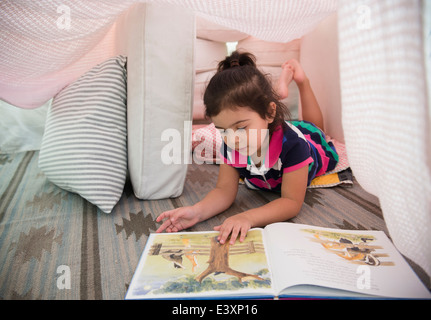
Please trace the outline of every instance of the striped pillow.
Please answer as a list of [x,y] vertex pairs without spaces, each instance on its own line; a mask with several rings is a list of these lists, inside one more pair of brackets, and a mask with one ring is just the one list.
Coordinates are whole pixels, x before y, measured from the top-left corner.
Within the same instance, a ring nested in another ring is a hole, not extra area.
[[110,59],[96,66],[79,78],[56,95],[48,112],[45,130],[39,156],[39,167],[51,182],[66,190],[77,193],[107,213],[111,212],[121,196],[125,183],[127,167],[126,90],[126,58],[121,56]]

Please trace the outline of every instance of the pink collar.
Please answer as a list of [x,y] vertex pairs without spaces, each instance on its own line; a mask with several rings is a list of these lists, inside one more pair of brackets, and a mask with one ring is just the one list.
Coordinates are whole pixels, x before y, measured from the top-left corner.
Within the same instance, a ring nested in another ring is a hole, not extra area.
[[[264,164],[266,168],[272,168],[277,162],[281,153],[283,140],[283,130],[282,126],[278,126],[272,134],[268,149],[264,159]],[[232,150],[231,159],[228,159],[231,164],[235,167],[247,167],[247,164],[251,163],[250,157],[240,154],[237,150]]]

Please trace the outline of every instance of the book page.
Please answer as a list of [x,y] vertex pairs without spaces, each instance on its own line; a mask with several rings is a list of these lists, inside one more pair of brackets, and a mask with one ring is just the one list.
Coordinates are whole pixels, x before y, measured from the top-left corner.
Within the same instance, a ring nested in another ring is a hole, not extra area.
[[216,239],[219,232],[191,232],[151,234],[145,248],[126,296],[127,299],[177,298],[238,296],[239,297],[256,296],[273,297],[272,282],[265,250],[263,244],[263,229],[249,230],[244,242],[237,241],[234,245],[225,244],[221,245]]
[[365,295],[372,295],[397,298],[431,298],[430,294],[410,267],[383,232],[379,231],[354,231],[324,228],[290,223],[277,223],[265,227],[265,234],[268,244],[268,249],[277,290],[281,291],[285,288],[297,285],[313,285],[355,292]]

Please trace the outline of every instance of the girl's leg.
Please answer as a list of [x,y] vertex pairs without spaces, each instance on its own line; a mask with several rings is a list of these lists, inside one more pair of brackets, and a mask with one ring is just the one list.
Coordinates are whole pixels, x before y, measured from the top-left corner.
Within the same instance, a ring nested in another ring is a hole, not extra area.
[[309,80],[307,80],[300,84],[298,86],[300,94],[301,104],[301,109],[302,119],[311,122],[324,131],[324,125],[323,116],[320,107],[314,94],[311,87]]
[[[297,60],[292,59],[282,65],[283,71],[281,77],[283,77],[283,80],[279,81],[279,89],[278,88],[279,93],[288,92],[287,90],[287,86],[293,78],[296,83],[298,87],[301,101],[301,107],[300,118],[302,115],[302,120],[311,122],[317,126],[322,130],[324,130],[324,125],[323,116],[316,98],[310,84],[310,80],[306,77],[305,73]],[[283,92],[283,89],[280,90],[284,85],[286,87]],[[292,78],[289,80],[290,74],[292,74]]]

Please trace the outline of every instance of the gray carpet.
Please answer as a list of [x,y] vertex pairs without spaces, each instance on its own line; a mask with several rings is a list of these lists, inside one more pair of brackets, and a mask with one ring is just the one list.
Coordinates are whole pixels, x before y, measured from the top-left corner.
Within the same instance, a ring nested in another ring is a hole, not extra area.
[[[48,181],[38,167],[38,152],[28,152],[0,156],[0,299],[123,299],[150,232],[154,232],[158,226],[154,220],[163,211],[177,207],[193,204],[201,199],[216,183],[218,166],[209,164],[201,165],[191,164],[189,168],[183,194],[178,198],[153,201],[144,201],[136,199],[128,182],[125,187],[123,195],[111,214],[105,214],[79,196],[63,190]],[[377,198],[365,192],[355,181],[352,187],[338,187],[308,190],[302,210],[291,222],[344,229],[369,229],[387,231]],[[224,213],[192,227],[189,231],[211,230],[227,217],[247,209],[262,205],[277,197],[274,193],[251,191],[241,184],[235,204]],[[412,264],[419,277],[427,279],[419,268]]]

